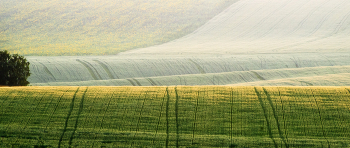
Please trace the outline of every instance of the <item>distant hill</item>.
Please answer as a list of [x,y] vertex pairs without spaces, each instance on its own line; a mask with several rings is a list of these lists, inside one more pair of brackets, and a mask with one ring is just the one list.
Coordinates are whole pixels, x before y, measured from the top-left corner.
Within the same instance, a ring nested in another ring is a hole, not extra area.
[[267,54],[245,55],[209,56],[198,56],[194,57],[188,56],[139,56],[135,55],[131,56],[58,56],[28,57],[32,75],[27,80],[34,86],[45,86],[49,85],[56,86],[99,86],[103,85],[120,86],[146,86],[197,85],[281,85],[300,85],[327,86],[346,86],[350,84],[350,53],[336,53],[328,54]]
[[43,1],[26,0],[0,0],[0,46],[1,50],[8,50],[12,53],[18,53],[22,55],[98,55],[115,54],[121,51],[164,43],[178,38],[190,33],[221,12],[237,0],[168,0],[164,1],[142,0],[50,0]]
[[223,12],[216,16],[204,25],[192,33],[184,37],[162,45],[146,48],[128,51],[124,54],[165,54],[170,55],[179,54],[186,55],[190,54],[194,55],[203,54],[245,54],[268,53],[318,53],[337,52],[350,53],[350,0],[252,0],[242,0],[233,4]]

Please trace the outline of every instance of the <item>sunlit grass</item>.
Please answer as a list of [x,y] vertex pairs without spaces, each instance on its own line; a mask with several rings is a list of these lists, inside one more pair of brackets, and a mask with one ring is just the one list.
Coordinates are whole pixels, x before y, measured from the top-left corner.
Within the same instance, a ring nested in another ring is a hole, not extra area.
[[349,110],[349,87],[235,87],[213,86],[190,87],[178,86],[165,87],[14,87],[10,88],[4,87],[0,88],[0,101],[1,105],[0,112],[0,147],[26,147],[35,146],[70,147],[137,147],[141,146],[154,147],[227,147],[231,146],[248,147],[348,147],[350,143],[349,134],[350,127],[349,122],[350,117]]

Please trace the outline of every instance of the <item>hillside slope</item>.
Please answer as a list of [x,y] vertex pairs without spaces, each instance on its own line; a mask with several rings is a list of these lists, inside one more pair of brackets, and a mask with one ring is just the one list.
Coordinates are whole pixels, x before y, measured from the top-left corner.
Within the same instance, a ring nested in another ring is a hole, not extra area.
[[[350,81],[347,71],[334,72],[325,70],[324,66],[350,66],[350,0],[292,0],[263,0],[259,1],[253,0],[242,0],[235,3],[189,35],[167,43],[155,46],[127,51],[114,56],[78,57],[27,57],[31,63],[32,76],[28,80],[34,85],[143,85],[234,85],[238,84],[245,85],[348,85]],[[268,77],[256,75],[257,71],[264,73],[269,73]],[[330,80],[339,78],[343,81]],[[313,67],[317,69],[309,69],[305,67]],[[282,72],[288,70],[288,74]]]
[[1,50],[8,50],[12,53],[18,53],[22,55],[98,55],[115,54],[122,51],[164,43],[183,36],[193,31],[229,6],[237,0],[173,0],[160,1],[148,0],[72,0],[48,0],[44,1],[28,0],[0,0],[0,46]]
[[128,51],[121,54],[165,54],[169,55],[180,54],[214,54],[277,53],[290,53],[323,52],[350,52],[350,1],[348,0],[258,0],[242,0],[233,4],[223,12],[216,16],[204,25],[192,33],[184,37],[162,45],[147,48]]
[[[322,76],[330,74],[350,73],[348,70],[350,65],[350,54],[327,53],[314,55],[294,54],[236,55],[214,56],[198,56],[194,57],[188,56],[165,56],[161,57],[133,56],[103,56],[73,57],[27,57],[30,63],[31,75],[28,79],[32,85],[84,85],[88,86],[93,85],[134,85],[138,86],[165,85],[222,85],[247,82],[260,81],[263,79],[255,75],[259,74],[266,80],[271,80],[285,78],[290,78],[312,76]],[[340,86],[350,82],[350,79],[343,83],[339,83]],[[328,85],[326,83],[321,85]]]
[[142,77],[118,79],[94,80],[84,81],[60,82],[30,83],[34,86],[161,86],[188,85],[192,86],[205,85],[223,85],[246,86],[350,86],[350,66],[323,66],[321,67],[294,68],[274,69],[257,70],[226,72],[218,73],[196,74],[172,75],[168,76],[146,77]]

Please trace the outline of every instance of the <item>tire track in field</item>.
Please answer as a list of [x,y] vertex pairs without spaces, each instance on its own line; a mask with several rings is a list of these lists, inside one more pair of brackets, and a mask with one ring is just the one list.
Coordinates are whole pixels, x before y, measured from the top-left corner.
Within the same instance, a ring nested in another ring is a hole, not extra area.
[[[101,129],[101,125],[103,123],[98,124],[100,123],[97,123],[101,120],[98,118],[104,118],[100,116],[97,116],[94,118],[95,119],[91,121],[91,125],[93,125],[92,127],[93,129],[97,129],[99,130],[95,133],[99,133],[99,132]],[[98,105],[98,107],[94,106],[97,108],[93,109],[92,110],[93,110],[92,113],[97,112],[99,112],[96,114],[101,115],[103,112],[104,108],[101,106],[104,106],[104,103],[100,104],[102,105]],[[95,144],[96,140],[98,136],[97,134],[92,138],[94,142],[92,143],[92,147],[96,147]],[[93,100],[97,99],[100,100],[98,99],[103,99],[103,97],[99,96],[98,96]],[[90,112],[91,113],[91,109]],[[99,126],[97,125],[99,124]]]
[[74,107],[74,103],[76,96],[76,95],[78,92],[80,88],[79,86],[75,93],[72,99],[72,101],[70,105],[70,110],[68,112],[65,123],[64,128],[59,140],[58,147],[59,148],[60,148],[62,140],[63,140],[63,137],[66,131],[67,131],[67,127],[69,119],[70,116]]
[[[344,131],[345,131],[344,126],[341,125],[345,125],[344,120],[345,119],[347,118],[344,118],[344,115],[342,111],[340,111],[340,108],[339,101],[342,101],[342,98],[337,99],[333,99],[331,96],[327,96],[327,100],[328,99],[333,101],[329,103],[333,105],[330,106],[339,106],[337,107],[336,107],[338,119],[339,119],[339,122],[335,122],[338,124],[336,126],[343,130]],[[348,133],[347,131],[346,133]]]
[[133,78],[132,78],[136,83],[138,86],[143,86],[141,84],[137,79]]
[[[141,121],[142,115],[143,110],[145,105],[143,104],[145,104],[148,93],[146,91],[146,95],[145,93],[142,103],[141,108],[139,112],[139,117],[136,125],[136,129],[133,139],[136,139],[136,136],[139,131],[139,125]],[[134,146],[132,145],[136,142],[133,141],[131,145],[132,148]]]
[[[247,13],[247,17],[245,17],[239,21],[236,25],[236,28],[229,28],[231,29],[227,31],[221,35],[218,39],[223,39],[228,36],[231,36],[227,34],[229,34],[233,31],[238,28],[242,28],[242,24],[243,25],[245,24],[242,22],[246,22],[254,16],[254,13],[260,12],[265,6],[266,8],[266,4],[256,9],[248,14]],[[230,12],[233,14],[237,12],[244,11],[244,7],[245,9],[247,5],[250,5],[246,3],[240,3],[240,6],[239,4],[237,9],[236,7],[235,10],[236,11]],[[220,23],[216,23],[212,28],[209,28],[212,30],[217,29],[215,28],[219,26],[219,24],[223,24],[227,22],[225,19],[219,19],[221,22],[221,20],[224,22]],[[238,35],[233,36],[233,38],[241,38],[245,35],[242,32]],[[226,15],[227,20],[231,20],[232,17],[234,17],[234,15]],[[206,29],[209,31],[211,30]],[[207,26],[208,25],[204,26],[207,27]],[[237,4],[236,6],[237,7]]]
[[285,117],[285,113],[284,102],[282,101],[281,92],[279,89],[279,87],[277,87],[279,94],[280,95],[278,95],[281,102],[282,111],[284,128],[285,137],[287,141],[288,144],[289,142],[287,135],[286,121]]
[[298,26],[295,28],[294,29],[291,33],[287,34],[288,35],[289,35],[295,32],[300,29],[309,18],[319,9],[321,9],[319,8],[323,6],[329,1],[327,1],[323,2],[320,6],[319,4],[317,7],[315,7],[310,11],[309,12],[303,19],[303,20],[299,22]]
[[[157,124],[155,133],[152,144],[154,145],[156,137],[157,136],[160,123],[162,115],[163,108],[165,99],[165,94],[164,96],[161,103],[160,108],[159,116]],[[158,100],[158,97],[157,94],[155,100]]]
[[259,79],[262,80],[267,80],[261,76],[261,75],[254,71],[249,71],[252,73]]
[[[297,7],[296,9],[285,15],[286,16],[281,19],[276,23],[266,32],[262,35],[259,37],[262,38],[266,36],[271,32],[274,30],[275,30],[275,29],[278,25],[279,24],[283,21],[288,17],[292,15],[294,13],[299,11],[302,7],[300,6],[301,7]],[[308,3],[312,0],[307,0],[309,1],[305,2],[306,5]]]
[[47,125],[45,126],[45,130],[47,130],[49,124],[51,119],[52,119],[52,117],[55,113],[58,107],[59,106],[62,99],[62,98],[65,94],[66,93],[69,91],[69,88],[66,92],[65,90],[65,93],[64,93],[59,97],[58,102],[57,102],[55,107],[49,118]]
[[205,70],[197,63],[191,59],[188,60],[193,63],[194,65],[195,63],[195,65],[201,74],[206,74]]
[[[317,10],[321,7],[325,5],[328,1],[323,2],[320,6],[319,4],[317,7],[315,7],[311,10],[309,12],[299,23],[297,27],[296,27],[290,32],[284,35],[287,36],[292,36],[292,34],[296,32],[300,29],[301,29],[305,22],[315,13],[316,13]],[[287,45],[282,45],[279,47],[272,49],[273,52],[278,52],[280,50],[288,48],[295,47],[299,45],[305,44],[306,43],[311,42],[315,40],[318,40],[319,38],[315,39],[310,39],[312,40],[303,41]]]
[[335,29],[329,36],[333,35],[338,34],[338,33],[340,29],[345,23],[345,21],[349,19],[350,15],[350,11],[345,15],[344,16],[340,22],[339,22],[337,27]]
[[[296,88],[295,88],[291,90],[297,93],[292,97],[295,97],[291,100],[295,99],[293,100],[300,100],[301,104],[306,104],[310,102],[305,101],[305,99],[308,93],[304,94],[306,93],[300,92],[300,90]],[[306,129],[312,128],[312,127],[311,123],[308,122],[304,120],[299,121],[300,128],[302,126],[303,131],[305,138],[310,132],[310,131]],[[309,112],[304,112],[302,111],[306,109],[304,108],[299,110],[301,110],[301,113],[299,113],[300,119],[306,118],[308,113]],[[294,110],[298,110],[298,107],[295,107],[293,104],[292,106],[293,102],[291,103],[290,99],[288,97],[289,101],[289,106],[294,108],[292,109]],[[291,109],[290,112],[292,111]]]
[[[282,5],[278,7],[276,8],[278,9],[275,9],[268,14],[258,22],[251,28],[249,29],[251,30],[247,31],[244,33],[242,34],[248,34],[252,32],[254,32],[254,30],[260,26],[265,23],[265,21],[269,18],[274,14],[276,14],[276,12],[281,10],[282,9],[286,6],[289,6],[287,5],[293,1],[289,1],[287,2],[286,2]],[[259,34],[257,33],[256,33],[252,36],[256,35],[255,36]],[[251,36],[248,38],[252,38]],[[261,38],[261,36],[258,37]]]
[[[239,98],[240,98],[240,110],[243,111],[243,92],[242,91],[240,92],[239,91],[236,97]],[[241,136],[243,136],[243,128],[244,130],[243,125],[243,118],[244,120],[243,115],[241,112],[240,117],[240,121],[241,125],[240,129],[241,127],[240,132]],[[240,94],[240,97],[239,95]]]
[[198,91],[197,94],[196,104],[195,111],[194,120],[193,124],[192,139],[192,146],[194,144],[195,132],[196,128],[197,116],[198,107],[199,101],[200,91]]
[[343,1],[343,2],[334,8],[325,15],[323,17],[319,23],[317,23],[317,25],[310,34],[312,35],[318,31],[322,26],[326,20],[328,20],[330,16],[335,10],[339,9],[340,6],[343,6],[346,1]]
[[277,126],[280,137],[285,145],[287,147],[285,148],[289,148],[289,145],[286,141],[281,130],[279,121],[278,116],[277,114],[274,106],[270,96],[266,89],[263,87],[264,92],[267,97],[267,99],[272,109],[274,117],[276,121]]
[[166,148],[168,148],[169,142],[169,105],[170,97],[168,87],[166,87],[167,102],[166,103]]
[[[107,110],[108,110],[111,103],[112,99],[114,96],[115,92],[114,92],[110,95],[109,100],[107,106],[107,108],[106,106],[103,112],[103,114],[99,127],[99,128],[97,132],[98,133],[100,133],[101,129],[103,129],[103,125]],[[98,121],[97,117],[94,124],[94,129],[98,128],[96,126],[96,122],[98,122]],[[99,135],[95,135],[94,139],[96,142],[96,140],[98,136]],[[100,109],[99,114],[102,114],[101,111],[102,113],[102,109]],[[95,144],[95,141],[92,145],[93,148]]]
[[128,79],[125,80],[129,81],[133,86],[136,86],[134,82],[132,80]]
[[52,73],[48,70],[47,66],[40,62],[37,63],[39,63],[44,67],[44,71],[48,74],[56,81],[56,79]]
[[144,78],[147,80],[151,83],[152,86],[159,86],[154,82],[156,81],[154,81],[150,78]]
[[255,91],[261,106],[262,107],[265,118],[267,125],[269,136],[272,141],[273,141],[275,148],[278,148],[276,141],[274,139],[271,128],[270,123],[269,119],[268,121],[267,110],[264,104],[261,96],[259,92],[256,87],[254,87]]
[[[343,19],[340,23],[337,24],[339,24],[333,32],[328,34],[321,37],[320,37],[313,39],[302,42],[295,44],[281,48],[280,49],[291,47],[295,47],[299,45],[303,45],[309,43],[310,43],[324,39],[331,37],[334,35],[338,34],[340,28],[343,24],[342,25],[343,21],[342,23]],[[348,19],[348,15],[350,14],[349,12],[344,18]],[[315,50],[318,51],[320,50]]]
[[[110,71],[106,64],[98,60],[92,60],[94,61],[100,65],[101,67],[102,65],[102,67],[105,71],[111,80],[112,79],[119,79],[119,78],[113,71],[114,75],[112,74],[111,69]],[[114,77],[115,74],[116,77]]]
[[[348,91],[348,93],[346,93],[346,96],[349,96],[350,93],[350,89],[347,88],[344,89]],[[349,103],[346,103],[346,107],[347,107],[347,109],[350,109],[350,106]],[[350,134],[350,132],[346,132]],[[346,102],[346,100],[343,101]],[[349,93],[349,94],[348,94]],[[343,99],[342,99],[343,100]],[[349,136],[348,136],[349,137]]]
[[68,145],[69,143],[69,147],[71,147],[72,141],[78,125],[78,121],[80,116],[83,109],[85,95],[88,90],[88,87],[87,87],[83,94],[80,104],[78,112],[76,119],[75,126],[74,124],[74,129],[70,137],[69,141]]
[[179,98],[177,90],[177,87],[175,87],[176,102],[175,103],[175,111],[176,127],[176,147],[178,148],[179,146],[179,135],[180,137],[179,132],[179,123],[178,119],[179,105]]
[[321,112],[316,98],[314,94],[313,90],[311,90],[312,94],[313,97],[316,104],[316,105],[318,112],[319,118],[321,123],[322,129],[322,133],[324,138],[327,142],[328,146],[328,148],[330,148],[330,143],[328,139],[326,137],[324,126],[323,120],[321,116]]
[[[93,66],[87,62],[84,62],[78,59],[76,59],[76,61],[82,64],[89,72],[92,77],[96,80],[102,80],[102,77],[100,76],[95,68],[93,68]],[[96,74],[94,72],[95,70]]]
[[230,108],[231,106],[230,117],[231,117],[230,130],[231,131],[230,134],[230,140],[232,144],[233,142],[233,131],[232,133],[233,129],[233,90],[231,87],[230,99],[231,103]]

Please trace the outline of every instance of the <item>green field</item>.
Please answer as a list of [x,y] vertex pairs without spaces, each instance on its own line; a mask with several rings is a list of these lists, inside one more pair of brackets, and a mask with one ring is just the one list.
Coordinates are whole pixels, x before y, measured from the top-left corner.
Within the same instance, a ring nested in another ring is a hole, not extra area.
[[193,87],[175,86],[167,87],[4,87],[0,88],[0,147],[31,147],[35,146],[60,147],[230,147],[345,147],[350,147],[350,114],[349,109],[350,87],[249,87],[207,86]]
[[31,86],[25,87],[0,87],[0,148],[97,147],[176,147],[191,148],[214,147],[259,148],[264,147],[301,148],[350,148],[350,142],[350,0],[267,0],[263,1],[251,0],[101,0],[0,0],[0,50],[7,50],[12,54],[18,53],[28,59],[31,74],[28,80]]

